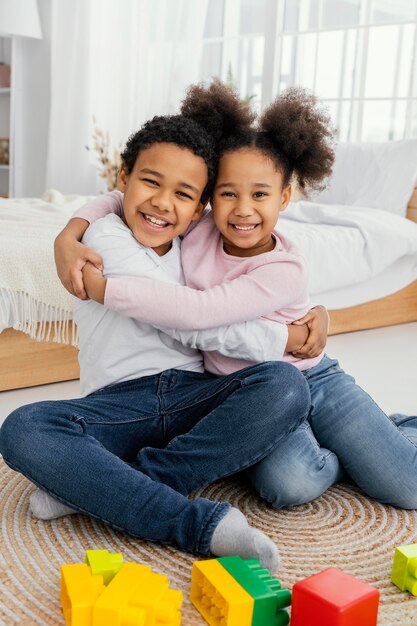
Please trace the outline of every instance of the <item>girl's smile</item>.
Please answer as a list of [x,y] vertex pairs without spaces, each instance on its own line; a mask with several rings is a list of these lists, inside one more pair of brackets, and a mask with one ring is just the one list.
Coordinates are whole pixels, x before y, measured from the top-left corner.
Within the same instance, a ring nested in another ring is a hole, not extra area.
[[282,189],[282,174],[273,161],[257,148],[243,148],[227,152],[220,158],[219,169],[212,202],[214,220],[223,237],[225,253],[236,256],[254,256],[274,249],[275,241],[272,235],[280,212],[285,209],[289,201],[291,192],[290,186]]

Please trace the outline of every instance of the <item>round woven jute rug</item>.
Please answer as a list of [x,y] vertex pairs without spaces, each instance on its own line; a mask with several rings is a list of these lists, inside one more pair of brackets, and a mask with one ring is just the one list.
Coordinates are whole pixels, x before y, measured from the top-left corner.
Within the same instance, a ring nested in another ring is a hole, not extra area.
[[[265,532],[279,545],[283,564],[278,574],[282,585],[291,589],[295,582],[330,566],[335,566],[377,587],[381,592],[378,625],[417,625],[417,598],[399,591],[390,581],[391,566],[395,546],[417,542],[417,512],[400,510],[371,501],[350,485],[342,484],[327,491],[325,495],[313,502],[287,511],[277,512],[256,496],[248,485],[236,479],[227,479],[202,490],[201,494],[211,499],[227,500],[244,512],[252,525]],[[62,564],[83,562],[86,549],[107,549],[112,552],[122,552],[125,561],[140,562],[153,567],[154,571],[169,576],[171,587],[183,591],[182,625],[206,624],[189,601],[189,593],[192,562],[200,558],[175,549],[143,542],[113,530],[105,525],[81,515],[73,515],[51,522],[36,521],[28,510],[29,497],[34,488],[25,478],[7,468],[0,458],[0,505],[2,532],[0,551],[0,625],[65,625],[59,599],[59,569]]]

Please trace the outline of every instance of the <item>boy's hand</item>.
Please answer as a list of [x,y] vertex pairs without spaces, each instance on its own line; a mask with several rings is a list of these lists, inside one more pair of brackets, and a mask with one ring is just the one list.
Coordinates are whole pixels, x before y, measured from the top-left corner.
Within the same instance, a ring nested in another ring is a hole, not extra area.
[[292,323],[295,325],[302,325],[306,324],[309,330],[309,334],[306,342],[301,348],[293,352],[293,355],[299,358],[312,358],[318,356],[323,350],[326,344],[329,325],[329,317],[326,308],[322,306],[317,306],[309,311],[308,313],[299,320]]
[[92,250],[79,242],[88,225],[86,221],[81,219],[73,218],[57,237],[54,244],[55,261],[58,275],[64,287],[73,295],[83,300],[89,299],[84,288],[82,273],[82,269],[88,261],[94,264],[98,269],[102,269],[102,260],[100,256]]
[[101,304],[104,304],[104,297],[107,280],[103,276],[101,270],[98,270],[91,262],[86,262],[82,270],[82,275],[86,291],[89,298]]
[[308,324],[296,325],[292,323],[287,326],[288,332],[288,338],[285,350],[285,352],[293,354],[299,350],[304,346],[308,339],[309,335],[309,329],[307,325]]

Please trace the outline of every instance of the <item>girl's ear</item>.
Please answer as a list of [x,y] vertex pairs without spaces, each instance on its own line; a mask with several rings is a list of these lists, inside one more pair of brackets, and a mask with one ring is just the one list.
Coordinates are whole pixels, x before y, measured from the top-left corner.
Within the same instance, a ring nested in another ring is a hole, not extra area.
[[192,221],[196,221],[200,219],[208,203],[208,199],[207,201],[203,202],[200,201],[197,208],[196,209],[191,220]]
[[280,212],[285,210],[290,202],[291,196],[292,191],[291,184],[287,185],[282,192],[281,199],[281,203]]
[[125,169],[125,165],[124,167],[123,163],[119,171],[117,181],[117,189],[122,192],[124,192],[127,184],[127,180],[128,176]]

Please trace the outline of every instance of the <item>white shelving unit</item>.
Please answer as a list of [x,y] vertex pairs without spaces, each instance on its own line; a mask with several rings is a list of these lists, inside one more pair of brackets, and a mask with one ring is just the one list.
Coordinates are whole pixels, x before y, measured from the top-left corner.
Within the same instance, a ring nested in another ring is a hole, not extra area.
[[[0,88],[0,139],[5,138],[9,138],[9,164],[0,164],[0,196],[13,196],[13,152],[12,111],[13,89],[13,67],[12,69],[11,88]],[[12,67],[12,38],[0,37],[0,61],[9,65]]]

